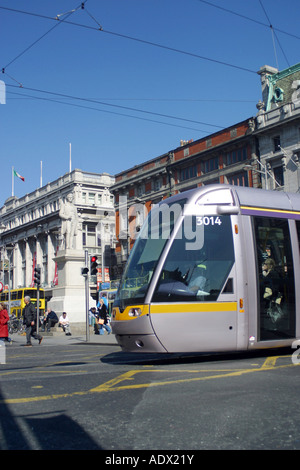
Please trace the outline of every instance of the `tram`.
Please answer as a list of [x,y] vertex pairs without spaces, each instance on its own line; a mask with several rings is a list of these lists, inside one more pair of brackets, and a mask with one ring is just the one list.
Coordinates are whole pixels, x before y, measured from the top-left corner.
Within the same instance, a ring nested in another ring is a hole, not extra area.
[[[299,253],[300,231],[300,195],[281,192],[225,185],[210,185],[181,193],[162,201],[151,210],[135,243],[127,263],[113,306],[111,326],[119,344],[124,351],[138,352],[210,352],[237,351],[291,346],[293,342],[300,337],[300,290],[295,287],[300,285]],[[136,286],[128,291],[127,285]]]

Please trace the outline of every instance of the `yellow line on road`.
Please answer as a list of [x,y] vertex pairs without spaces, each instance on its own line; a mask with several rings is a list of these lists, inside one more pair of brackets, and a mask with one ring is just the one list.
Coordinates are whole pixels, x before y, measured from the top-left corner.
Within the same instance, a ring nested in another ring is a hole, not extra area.
[[275,366],[277,359],[280,356],[268,357],[265,361],[261,368],[263,369],[267,369],[271,367],[271,368]]
[[[8,398],[0,401],[0,404],[18,404],[66,398],[77,396],[83,396],[96,393],[111,392],[132,389],[137,389],[155,387],[178,384],[219,379],[233,377],[238,377],[246,374],[271,370],[277,370],[285,368],[294,367],[300,364],[291,364],[275,366],[276,361],[269,357],[264,363],[262,367],[249,369],[241,369],[228,371],[221,370],[220,373],[203,377],[196,377],[180,379],[151,382],[138,384],[130,383],[118,386],[116,385],[127,381],[132,382],[134,377],[139,374],[158,372],[162,372],[166,373],[166,369],[132,370],[120,375],[119,376],[96,387],[86,391],[78,391],[69,393],[20,398]],[[167,372],[177,372],[198,373],[203,371],[172,370]]]

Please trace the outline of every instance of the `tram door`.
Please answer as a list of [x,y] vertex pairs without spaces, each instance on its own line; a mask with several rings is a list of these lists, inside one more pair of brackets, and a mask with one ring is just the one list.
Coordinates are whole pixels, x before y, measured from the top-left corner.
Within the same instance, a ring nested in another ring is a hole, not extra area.
[[[174,239],[166,258],[155,289],[150,307],[151,320],[154,331],[160,341],[169,352],[178,351],[195,351],[232,350],[236,349],[237,313],[236,304],[233,300],[234,294],[230,295],[233,290],[233,275],[235,260],[231,219],[229,215],[204,217],[190,216],[185,218],[186,223],[191,229],[189,234],[188,229],[182,230],[181,236]],[[191,244],[190,233],[198,233],[198,240]],[[223,295],[224,291],[228,293]]]
[[279,219],[263,217],[254,217],[254,223],[256,246],[257,270],[258,298],[258,335],[260,341],[286,339],[295,337],[295,290],[294,273],[291,244],[288,222],[286,219]]

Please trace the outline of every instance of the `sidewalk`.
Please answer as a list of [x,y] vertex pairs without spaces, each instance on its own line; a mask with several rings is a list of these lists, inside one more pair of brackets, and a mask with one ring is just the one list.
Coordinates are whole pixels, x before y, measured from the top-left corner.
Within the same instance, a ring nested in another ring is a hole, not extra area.
[[[52,336],[48,336],[42,332],[39,333],[43,336],[43,340],[40,347],[44,346],[64,345],[87,344],[112,345],[119,347],[114,334],[95,335],[94,333],[90,333],[88,341],[86,335],[77,335],[67,336],[63,333],[59,334],[56,334]],[[20,346],[24,346],[26,343],[26,335],[21,335],[17,333],[9,335],[12,340],[12,344],[5,343],[7,347]],[[32,338],[32,345],[38,345],[38,341]]]

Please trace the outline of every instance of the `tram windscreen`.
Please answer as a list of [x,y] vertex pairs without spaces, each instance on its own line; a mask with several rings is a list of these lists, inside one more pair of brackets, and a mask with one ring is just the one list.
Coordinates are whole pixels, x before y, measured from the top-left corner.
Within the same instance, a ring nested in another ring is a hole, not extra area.
[[[182,223],[173,240],[160,275],[152,300],[156,302],[197,301],[209,301],[216,300],[224,285],[234,263],[234,252],[231,222],[230,215],[224,216],[185,216]],[[115,305],[125,308],[126,305],[144,303],[150,282],[167,242],[171,235],[178,216],[182,213],[180,209],[167,217],[158,210],[151,214],[132,250],[116,298]]]
[[167,242],[170,237],[177,219],[182,213],[182,209],[185,203],[185,199],[171,205],[163,204],[157,206],[151,210],[145,223],[144,224],[131,252],[124,272],[120,284],[115,300],[114,305],[119,305],[122,309],[129,305],[143,303],[153,274],[164,248]]
[[230,216],[207,216],[203,217],[191,216],[185,217],[181,232],[174,240],[165,261],[153,296],[152,301],[159,302],[213,301],[217,299],[225,284],[234,262],[234,252],[231,222]]

